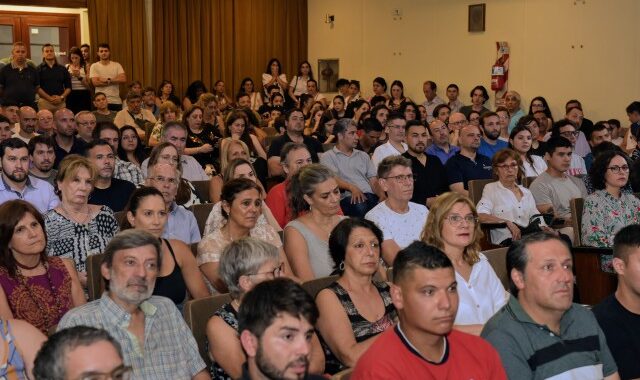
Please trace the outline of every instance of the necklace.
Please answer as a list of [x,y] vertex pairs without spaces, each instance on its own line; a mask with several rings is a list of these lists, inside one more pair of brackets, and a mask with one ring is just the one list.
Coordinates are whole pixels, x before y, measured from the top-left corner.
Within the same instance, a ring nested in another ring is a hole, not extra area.
[[44,312],[48,309],[46,303],[45,305],[41,305],[35,295],[31,285],[29,285],[27,277],[23,275],[21,270],[17,267],[16,275],[18,281],[26,291],[36,307],[41,313],[44,323],[43,327],[45,332],[55,324],[56,319],[60,316],[62,308],[60,294],[56,294],[56,288],[53,284],[50,273],[50,266],[45,262],[44,264],[46,277],[50,292],[50,296],[56,301],[53,309],[50,313]]
[[[86,224],[89,218],[90,214],[90,208],[88,205],[84,205],[86,206],[86,212],[80,211],[70,211],[65,207],[64,203],[60,203],[62,209],[67,215],[70,218],[77,222],[81,224]],[[81,220],[83,221],[79,221],[71,216],[73,214],[80,215],[84,214],[84,219]]]
[[36,264],[32,266],[28,266],[21,263],[17,260],[15,260],[16,266],[22,269],[27,270],[32,270],[36,268],[41,264],[42,260],[40,258]]

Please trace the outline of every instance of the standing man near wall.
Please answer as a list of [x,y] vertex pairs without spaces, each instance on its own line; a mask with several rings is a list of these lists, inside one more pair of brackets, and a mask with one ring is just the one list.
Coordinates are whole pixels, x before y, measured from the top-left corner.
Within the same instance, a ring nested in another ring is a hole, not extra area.
[[122,100],[119,94],[119,85],[126,82],[126,75],[121,65],[117,62],[110,60],[110,49],[109,45],[105,43],[101,43],[98,47],[98,54],[100,61],[90,66],[90,78],[97,91],[102,92],[106,95],[108,102],[108,110],[118,111],[122,110]]
[[12,58],[10,62],[0,70],[0,93],[3,105],[6,107],[10,102],[15,104],[17,112],[18,107],[27,106],[37,109],[35,99],[35,95],[40,83],[38,71],[27,63],[27,52],[26,45],[22,42],[14,42],[12,49]]
[[40,81],[40,87],[38,91],[39,98],[38,103],[39,110],[47,109],[53,112],[59,109],[66,108],[65,100],[71,91],[71,77],[69,71],[63,66],[58,63],[55,54],[54,46],[49,43],[42,46],[43,62],[38,66],[38,70]]
[[425,102],[423,102],[423,106],[425,107],[427,115],[427,122],[429,123],[434,120],[433,112],[436,106],[440,104],[444,104],[444,102],[441,98],[437,96],[437,86],[435,82],[428,80],[423,83],[423,91],[426,98]]

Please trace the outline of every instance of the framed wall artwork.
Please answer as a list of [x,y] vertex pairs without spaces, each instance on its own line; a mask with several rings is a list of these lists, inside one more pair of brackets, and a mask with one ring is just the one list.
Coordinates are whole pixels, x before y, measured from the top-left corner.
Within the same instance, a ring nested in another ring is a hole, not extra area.
[[468,32],[485,32],[485,20],[486,4],[482,3],[482,4],[469,5],[468,16]]

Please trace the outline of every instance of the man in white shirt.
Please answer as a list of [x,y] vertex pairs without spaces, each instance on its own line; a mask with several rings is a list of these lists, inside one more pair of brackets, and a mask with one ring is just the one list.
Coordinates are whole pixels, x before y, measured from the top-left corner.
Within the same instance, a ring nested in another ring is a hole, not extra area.
[[421,232],[428,215],[428,209],[423,205],[411,202],[410,201],[413,196],[414,178],[412,171],[412,164],[410,160],[400,155],[395,155],[384,158],[378,167],[378,179],[380,187],[386,192],[387,199],[371,209],[364,217],[374,222],[383,232],[384,240],[381,245],[382,251],[382,257],[388,265],[392,264],[399,250],[403,249],[415,240],[419,240]]
[[122,101],[119,94],[119,85],[126,82],[126,75],[122,67],[118,62],[110,61],[110,49],[109,45],[105,43],[101,43],[98,47],[98,54],[100,61],[91,65],[90,70],[90,77],[93,85],[97,92],[102,92],[106,95],[108,102],[108,107],[110,110],[119,111],[122,109]]
[[145,140],[147,125],[155,125],[157,121],[152,112],[147,109],[142,108],[142,96],[134,92],[130,92],[126,98],[126,108],[119,111],[114,119],[114,123],[119,129],[127,125],[133,126],[136,130],[141,140]]
[[434,120],[433,113],[436,106],[440,104],[444,104],[444,102],[441,98],[437,96],[437,85],[432,81],[428,80],[423,83],[423,91],[426,99],[423,105],[425,107],[427,115],[427,122],[429,123]]
[[404,141],[405,137],[406,120],[403,115],[396,113],[392,113],[388,117],[385,131],[388,137],[388,141],[386,143],[381,145],[376,148],[372,156],[372,161],[375,167],[387,156],[403,154],[408,148],[407,145]]

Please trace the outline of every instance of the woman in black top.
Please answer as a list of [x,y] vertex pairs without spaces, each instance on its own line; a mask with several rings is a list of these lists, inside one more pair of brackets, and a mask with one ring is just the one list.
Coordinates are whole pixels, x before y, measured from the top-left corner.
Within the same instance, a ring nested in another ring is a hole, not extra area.
[[190,109],[185,112],[183,116],[183,120],[188,132],[186,144],[185,154],[190,155],[197,160],[204,169],[209,165],[213,165],[217,167],[217,160],[219,157],[219,138],[216,134],[214,129],[208,124],[203,124],[203,117],[204,111],[199,105],[193,105]]

